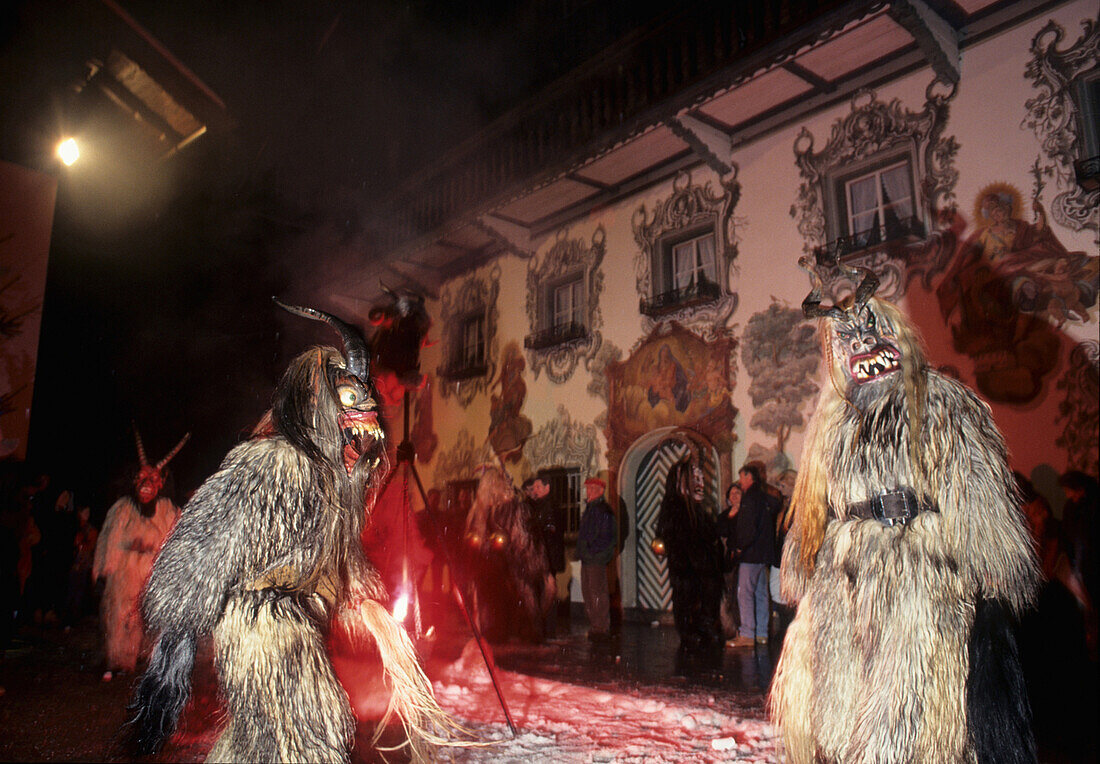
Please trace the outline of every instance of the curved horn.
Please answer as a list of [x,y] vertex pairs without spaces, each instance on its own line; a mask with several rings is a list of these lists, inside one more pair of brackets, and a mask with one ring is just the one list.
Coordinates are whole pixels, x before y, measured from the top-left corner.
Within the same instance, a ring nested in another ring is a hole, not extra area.
[[156,468],[158,471],[162,470],[181,449],[189,439],[191,434],[188,431],[173,449],[157,463]]
[[854,305],[857,311],[863,308],[866,303],[874,294],[880,283],[879,279],[870,269],[858,266],[854,267],[844,265],[838,260],[837,265],[844,274],[858,284],[854,293]]
[[136,428],[136,422],[133,426],[135,441],[140,463],[143,467],[148,465],[147,457],[142,439],[139,430]]
[[820,318],[830,316],[836,317],[844,315],[836,306],[821,307],[821,302],[823,298],[823,286],[822,281],[810,257],[805,255],[798,260],[798,265],[809,274],[811,285],[811,291],[802,302],[802,310],[806,318]]
[[293,314],[327,323],[339,333],[343,342],[348,371],[361,379],[366,380],[369,375],[369,354],[365,341],[362,336],[355,328],[333,315],[313,308],[289,305],[273,296],[273,301],[283,309]]

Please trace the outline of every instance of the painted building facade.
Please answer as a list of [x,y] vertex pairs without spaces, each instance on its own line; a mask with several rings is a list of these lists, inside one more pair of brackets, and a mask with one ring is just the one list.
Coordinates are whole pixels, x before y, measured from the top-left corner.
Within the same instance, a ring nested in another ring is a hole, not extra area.
[[[666,469],[689,450],[701,455],[714,508],[744,461],[762,459],[772,480],[799,465],[803,434],[824,377],[814,326],[802,319],[800,305],[810,285],[797,260],[809,253],[832,275],[826,285],[833,299],[850,289],[830,258],[874,268],[883,281],[878,294],[897,302],[920,326],[933,366],[973,387],[988,403],[1009,444],[1013,467],[1031,478],[1061,511],[1056,476],[1070,468],[1098,474],[1098,245],[1100,230],[1095,164],[1100,106],[1100,27],[1094,2],[994,3],[849,3],[782,33],[759,55],[701,78],[593,151],[535,166],[510,193],[444,215],[414,242],[393,247],[406,285],[428,293],[434,343],[421,354],[429,386],[412,396],[419,471],[427,485],[467,487],[481,463],[504,464],[516,482],[539,471],[552,477],[561,501],[588,475],[604,476],[626,514],[630,531],[620,558],[624,606],[662,609],[669,603],[660,560],[649,550]],[[379,275],[366,267],[360,278],[326,286],[331,305],[362,313]],[[464,243],[478,256],[427,275],[430,250]]]

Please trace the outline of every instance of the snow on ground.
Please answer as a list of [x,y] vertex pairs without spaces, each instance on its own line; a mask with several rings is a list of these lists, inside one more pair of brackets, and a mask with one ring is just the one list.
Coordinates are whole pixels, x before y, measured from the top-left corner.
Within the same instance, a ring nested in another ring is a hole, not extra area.
[[708,692],[677,691],[655,694],[648,688],[625,688],[607,691],[498,670],[498,679],[519,734],[513,738],[475,642],[470,641],[457,661],[444,669],[434,686],[439,703],[481,740],[492,743],[484,748],[459,749],[455,755],[456,762],[512,762],[530,764],[538,762],[604,762],[650,764],[690,762],[778,762],[774,728],[764,720],[738,717],[734,705]]

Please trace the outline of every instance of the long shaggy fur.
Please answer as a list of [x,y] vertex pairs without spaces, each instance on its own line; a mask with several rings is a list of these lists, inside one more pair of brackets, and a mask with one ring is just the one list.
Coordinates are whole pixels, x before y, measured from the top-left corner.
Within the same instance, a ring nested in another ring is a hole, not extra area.
[[[489,638],[504,640],[509,634],[536,641],[541,640],[544,616],[554,605],[556,587],[542,539],[528,505],[517,497],[507,479],[499,469],[490,466],[482,473],[467,524],[468,535],[479,540],[472,556],[480,622]],[[503,545],[497,549],[491,540],[495,532],[504,535]]]
[[[314,348],[295,359],[279,384],[272,411],[271,428],[230,451],[218,471],[201,486],[186,507],[157,560],[144,597],[146,622],[161,636],[134,703],[136,737],[142,753],[156,751],[172,731],[188,687],[178,680],[184,661],[189,674],[191,658],[179,654],[178,642],[213,633],[217,673],[231,720],[209,755],[212,761],[346,761],[356,724],[346,695],[338,683],[326,653],[324,636],[335,614],[375,606],[385,595],[376,573],[365,559],[359,540],[365,505],[369,508],[388,465],[380,439],[347,472],[345,468],[338,406],[330,384],[331,369],[344,366],[340,354],[332,348]],[[413,659],[404,645],[385,666],[396,696],[410,694],[431,711],[430,720],[444,718],[427,686],[407,665]],[[401,640],[376,617],[362,619],[386,659]],[[415,714],[409,732],[433,741]],[[157,705],[149,699],[164,696],[171,700]],[[422,752],[426,746],[418,739],[413,747]]]
[[[979,600],[995,600],[1017,615],[1032,601],[1038,575],[1026,529],[1019,512],[1005,445],[985,405],[964,386],[927,369],[915,334],[896,308],[873,298],[870,307],[892,324],[903,353],[901,370],[872,388],[849,390],[843,358],[832,358],[832,384],[825,387],[808,434],[792,504],[797,513],[782,556],[782,591],[799,610],[788,632],[772,688],[770,707],[792,761],[882,762],[887,761],[954,762],[972,760],[975,754],[967,702],[971,633]],[[921,513],[906,526],[889,527],[877,521],[846,518],[844,508],[883,492],[907,487],[932,499],[940,511]],[[823,338],[827,353],[832,349],[832,327],[826,319]],[[841,516],[829,520],[829,507]]]
[[155,557],[180,512],[171,500],[162,496],[154,502],[152,516],[145,516],[133,498],[123,495],[109,510],[97,542],[92,573],[94,579],[104,578],[104,589],[100,604],[101,624],[105,638],[107,667],[112,670],[134,671],[140,656],[144,634],[140,610],[142,591],[150,575]]

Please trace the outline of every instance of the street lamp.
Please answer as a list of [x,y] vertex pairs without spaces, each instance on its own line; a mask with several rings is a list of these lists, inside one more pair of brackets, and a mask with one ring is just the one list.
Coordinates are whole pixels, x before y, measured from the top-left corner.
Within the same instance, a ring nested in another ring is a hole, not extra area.
[[80,151],[75,139],[70,137],[65,139],[60,142],[57,148],[57,153],[62,162],[67,166],[73,165],[80,158]]

